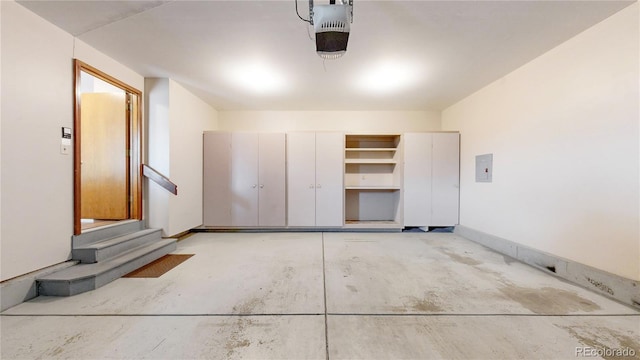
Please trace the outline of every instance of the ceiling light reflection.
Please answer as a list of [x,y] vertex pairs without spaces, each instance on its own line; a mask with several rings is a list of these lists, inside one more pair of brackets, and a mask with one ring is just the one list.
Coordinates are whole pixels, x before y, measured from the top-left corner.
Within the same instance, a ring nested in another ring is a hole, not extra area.
[[239,62],[228,65],[224,72],[227,79],[230,83],[244,90],[252,93],[265,95],[282,92],[286,87],[286,81],[279,71],[266,63],[257,61],[251,62]]
[[375,63],[362,71],[356,81],[356,85],[359,90],[376,95],[383,95],[401,92],[407,90],[417,83],[422,75],[421,69],[413,64],[399,61],[388,60]]

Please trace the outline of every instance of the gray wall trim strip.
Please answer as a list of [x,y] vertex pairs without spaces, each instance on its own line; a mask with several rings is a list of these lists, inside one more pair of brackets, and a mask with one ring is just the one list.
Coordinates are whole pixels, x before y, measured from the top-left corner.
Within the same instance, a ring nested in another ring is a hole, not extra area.
[[640,282],[629,279],[547,253],[489,234],[478,231],[458,224],[455,228],[454,233],[467,239],[485,246],[493,250],[518,260],[541,270],[608,297],[640,310]]

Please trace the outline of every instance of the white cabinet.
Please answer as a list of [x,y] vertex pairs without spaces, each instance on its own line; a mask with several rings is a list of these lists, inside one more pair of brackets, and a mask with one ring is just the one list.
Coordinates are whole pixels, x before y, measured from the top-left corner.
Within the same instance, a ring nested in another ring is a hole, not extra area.
[[315,190],[315,152],[315,133],[287,133],[287,142],[287,222],[289,226],[315,226],[315,201],[316,197]]
[[259,133],[258,166],[258,221],[257,226],[286,226],[286,142],[284,133]]
[[203,221],[205,226],[222,227],[256,227],[285,226],[285,135],[281,133],[238,133],[204,132],[204,212]]
[[344,139],[342,133],[288,133],[287,138],[287,161],[288,225],[296,227],[341,227],[343,223],[343,157]]
[[428,133],[406,133],[404,136],[404,148],[405,152],[404,163],[404,208],[404,226],[426,226],[431,224],[431,176],[432,134]]
[[459,133],[433,133],[432,168],[432,215],[431,222],[432,226],[449,226],[458,224],[459,220],[459,184],[460,180],[459,169]]
[[344,135],[341,133],[316,133],[316,226],[330,227],[335,226],[341,227],[344,221],[343,210],[344,205],[343,174],[344,174],[343,163]]
[[450,226],[458,224],[459,200],[459,133],[406,133],[404,139],[404,226],[418,226],[422,227],[435,226]]
[[231,226],[231,206],[232,202],[231,197],[231,133],[215,132],[204,132],[203,141],[203,224],[207,226],[222,227]]
[[351,134],[332,132],[293,132],[286,135],[282,133],[204,132],[204,205],[203,222],[205,226],[220,228],[266,227],[303,227],[359,229],[400,229],[407,227],[451,226],[458,223],[459,201],[459,133]]
[[258,134],[252,133],[232,133],[231,160],[231,215],[232,221],[230,225],[237,227],[258,225],[258,166],[259,164],[258,159]]

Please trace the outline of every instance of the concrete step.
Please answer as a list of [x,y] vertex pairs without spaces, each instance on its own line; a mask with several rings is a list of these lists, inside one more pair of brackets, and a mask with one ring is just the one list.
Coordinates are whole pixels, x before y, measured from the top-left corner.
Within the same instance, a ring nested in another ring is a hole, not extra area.
[[93,290],[119,278],[175,250],[177,246],[176,239],[164,239],[139,246],[117,256],[97,263],[89,264],[79,264],[49,275],[37,278],[38,294],[46,296],[70,296]]
[[93,263],[100,262],[147,243],[153,242],[161,239],[161,230],[157,229],[146,229],[85,245],[72,248],[72,260],[78,260],[82,263]]
[[139,231],[145,229],[143,221],[133,220],[128,221],[123,221],[115,224],[93,229],[86,230],[81,234],[72,236],[72,248],[84,246],[107,239],[112,238]]

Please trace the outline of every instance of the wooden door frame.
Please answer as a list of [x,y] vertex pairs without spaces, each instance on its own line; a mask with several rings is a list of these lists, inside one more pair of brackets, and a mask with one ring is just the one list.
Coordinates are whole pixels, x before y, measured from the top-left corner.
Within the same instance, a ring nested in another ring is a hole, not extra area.
[[[74,123],[73,136],[75,140],[73,144],[74,152],[74,235],[82,234],[81,219],[81,115],[81,71],[89,74],[125,91],[127,101],[131,101],[131,95],[135,95],[137,99],[136,104],[132,104],[127,110],[130,132],[128,144],[130,173],[129,183],[131,200],[129,204],[129,219],[142,220],[142,183],[141,179],[142,137],[142,115],[141,110],[142,92],[135,88],[77,59],[74,59],[74,90]],[[134,109],[136,114],[132,114],[130,109]]]

